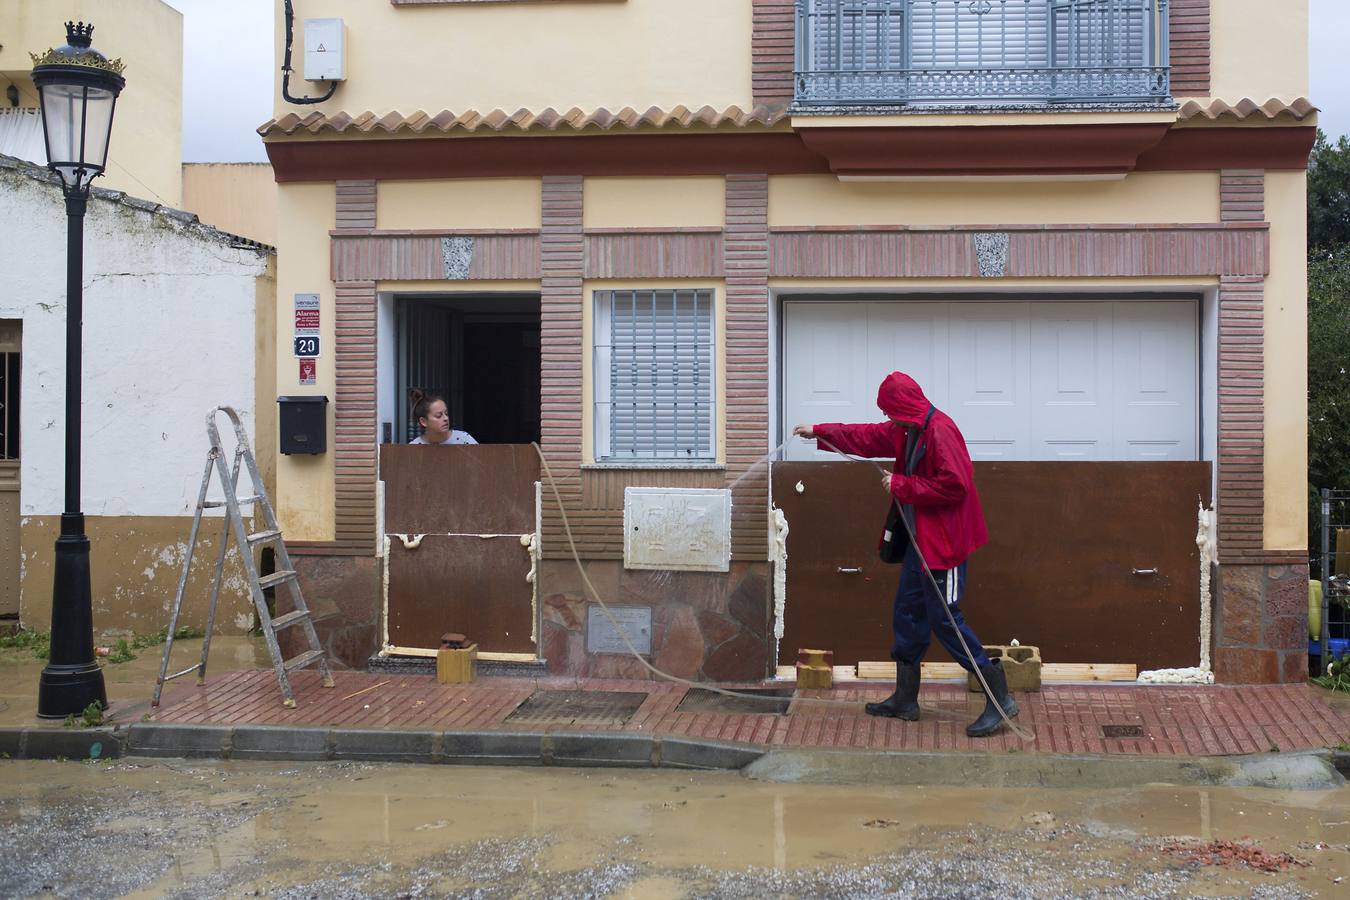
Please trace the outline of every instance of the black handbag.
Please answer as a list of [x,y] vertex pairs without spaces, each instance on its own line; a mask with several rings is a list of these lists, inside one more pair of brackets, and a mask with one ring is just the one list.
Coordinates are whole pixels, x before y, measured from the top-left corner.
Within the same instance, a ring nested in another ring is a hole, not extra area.
[[[909,544],[910,536],[914,523],[911,512],[908,522],[909,528],[902,519],[904,512],[898,502],[892,499],[887,515],[879,547],[879,557],[882,562],[888,564],[902,564]],[[912,443],[907,448],[904,470],[905,475],[912,475],[924,453],[926,447],[922,439],[936,409],[930,405],[922,427],[918,432],[912,434]]]

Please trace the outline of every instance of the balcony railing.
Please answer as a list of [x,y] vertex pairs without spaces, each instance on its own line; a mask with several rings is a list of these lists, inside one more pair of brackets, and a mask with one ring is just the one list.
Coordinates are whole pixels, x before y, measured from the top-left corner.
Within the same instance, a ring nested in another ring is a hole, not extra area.
[[796,105],[803,108],[902,105],[967,106],[1007,106],[1169,104],[1167,0],[797,0]]

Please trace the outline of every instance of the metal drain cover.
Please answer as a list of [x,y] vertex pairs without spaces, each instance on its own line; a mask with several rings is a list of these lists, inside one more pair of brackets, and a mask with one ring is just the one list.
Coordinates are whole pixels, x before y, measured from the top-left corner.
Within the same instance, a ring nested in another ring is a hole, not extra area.
[[536,692],[515,708],[505,721],[541,724],[588,724],[621,725],[626,723],[649,696],[645,692],[562,691],[546,690]]
[[679,712],[704,713],[759,714],[781,715],[786,713],[794,693],[794,688],[766,688],[734,689],[735,693],[742,696],[729,696],[702,688],[690,688],[675,710]]
[[1141,738],[1145,736],[1143,725],[1104,725],[1100,727],[1104,738],[1110,739],[1129,738]]

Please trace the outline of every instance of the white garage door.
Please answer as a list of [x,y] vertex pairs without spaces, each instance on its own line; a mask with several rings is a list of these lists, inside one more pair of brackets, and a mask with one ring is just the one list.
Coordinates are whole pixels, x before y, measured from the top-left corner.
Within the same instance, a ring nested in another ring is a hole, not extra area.
[[[784,304],[783,390],[785,434],[797,423],[881,421],[875,401],[878,383],[893,370],[906,371],[921,384],[931,401],[955,419],[975,460],[1195,460],[1198,452],[1197,308],[1193,301],[1102,301],[1078,302],[918,302],[790,301]],[[785,457],[798,460],[835,458],[800,440],[789,441]]]

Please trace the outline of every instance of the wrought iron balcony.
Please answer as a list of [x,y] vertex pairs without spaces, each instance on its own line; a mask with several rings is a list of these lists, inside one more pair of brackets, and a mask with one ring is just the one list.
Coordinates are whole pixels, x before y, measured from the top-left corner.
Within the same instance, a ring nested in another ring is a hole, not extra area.
[[944,106],[1170,105],[1167,0],[797,0],[796,76],[795,105],[804,110],[823,107]]

